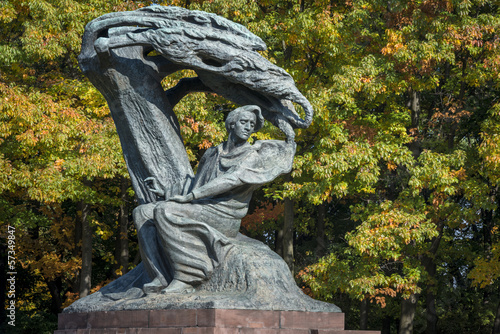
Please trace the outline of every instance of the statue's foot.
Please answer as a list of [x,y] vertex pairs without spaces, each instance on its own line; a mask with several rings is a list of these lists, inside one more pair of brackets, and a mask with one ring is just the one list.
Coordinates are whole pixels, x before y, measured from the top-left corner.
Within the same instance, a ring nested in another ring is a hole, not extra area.
[[155,278],[152,282],[144,284],[143,287],[143,292],[146,294],[158,293],[165,287],[158,278]]
[[187,293],[191,293],[195,291],[194,287],[188,284],[175,279],[168,285],[168,287],[162,290],[161,293],[164,294],[178,293],[182,293],[186,294]]
[[125,300],[138,299],[144,296],[144,294],[143,290],[133,287],[135,288],[131,288],[126,291],[122,292],[104,294],[103,296],[116,301],[117,300]]

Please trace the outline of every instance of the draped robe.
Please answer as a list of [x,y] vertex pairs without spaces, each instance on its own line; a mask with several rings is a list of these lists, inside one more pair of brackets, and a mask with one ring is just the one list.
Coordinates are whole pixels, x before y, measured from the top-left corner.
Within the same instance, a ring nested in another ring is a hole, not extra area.
[[273,140],[263,140],[251,145],[247,143],[228,152],[223,151],[227,143],[220,144],[216,147],[208,149],[200,161],[197,174],[191,184],[185,188],[194,195],[194,200],[185,204],[167,200],[139,206],[134,212],[134,220],[137,227],[142,258],[151,280],[157,278],[166,286],[173,278],[192,285],[198,285],[210,277],[214,269],[223,259],[232,246],[231,239],[237,235],[242,218],[247,214],[249,204],[253,191],[262,185],[291,170],[296,144]]

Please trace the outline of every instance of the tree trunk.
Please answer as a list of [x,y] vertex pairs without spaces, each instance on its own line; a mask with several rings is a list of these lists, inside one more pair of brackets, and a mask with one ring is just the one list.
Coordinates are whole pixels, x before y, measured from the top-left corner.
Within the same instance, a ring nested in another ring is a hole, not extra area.
[[275,252],[283,258],[284,257],[283,252],[283,225],[278,229],[275,234]]
[[[412,89],[409,90],[410,98],[408,102],[408,107],[411,111],[411,127],[414,131],[418,130],[421,111],[420,104],[420,99],[418,93]],[[422,149],[420,140],[415,137],[413,141],[408,144],[410,149],[412,152],[413,156],[417,158],[420,154]]]
[[80,294],[80,298],[87,296],[90,292],[91,288],[92,260],[92,232],[89,221],[88,217],[90,210],[90,205],[83,200],[78,203],[78,211],[79,215],[78,219],[81,226],[82,236],[82,244],[81,248],[82,260],[82,266],[80,274],[80,285],[79,290]]
[[[77,258],[81,256],[82,231],[82,226],[81,221],[79,217],[79,213],[78,212],[81,212],[81,207],[78,202],[77,204],[77,216],[75,220],[74,237],[74,244],[75,246],[72,252],[73,256]],[[80,290],[80,274],[76,275],[75,274],[75,278],[72,284],[72,292],[76,292]]]
[[294,219],[293,204],[294,206],[293,200],[289,199],[290,198],[285,198],[284,203],[285,208],[284,209],[283,243],[283,258],[287,264],[293,274],[294,266],[294,262],[293,239],[293,227]]
[[427,323],[426,330],[426,334],[437,334],[437,325],[438,319],[435,305],[436,293],[436,264],[434,258],[437,253],[440,244],[440,240],[442,239],[444,223],[440,222],[437,225],[437,230],[439,231],[439,235],[432,239],[430,249],[429,247],[428,255],[424,255],[422,258],[422,263],[428,275],[428,280],[426,290],[426,319]]
[[500,302],[499,302],[496,313],[496,315],[492,332],[492,334],[500,334]]
[[382,320],[382,325],[381,334],[391,334],[391,325],[394,319],[390,316],[385,316]]
[[[484,225],[483,230],[483,234],[485,249],[485,253],[490,253],[492,245],[491,232],[493,228],[493,214],[492,210],[488,210],[485,212],[483,212],[483,219]],[[492,331],[492,334],[500,334],[500,301],[497,307],[497,309],[494,323]],[[499,201],[500,203],[500,198]]]
[[360,328],[361,330],[365,330],[367,329],[368,317],[369,303],[367,297],[360,302]]
[[416,308],[418,299],[418,295],[413,294],[407,299],[403,299],[401,302],[401,314],[399,326],[399,334],[413,334],[413,322],[416,311]]
[[[282,256],[284,260],[287,264],[293,274],[294,266],[293,238],[294,211],[293,210],[294,201],[289,198],[285,196],[284,203],[284,214],[283,231]],[[291,181],[291,175],[287,174],[284,178],[286,182]]]
[[437,334],[437,326],[438,318],[435,305],[436,295],[436,287],[435,280],[436,270],[436,266],[435,262],[433,258],[428,256],[424,256],[422,261],[429,278],[427,283],[426,290],[426,320],[427,324],[425,334]]
[[52,281],[46,281],[46,283],[48,287],[52,298],[52,302],[51,309],[53,314],[59,314],[62,310],[61,286],[60,278],[56,279],[58,280]]
[[[426,297],[426,320],[427,324],[426,329],[426,334],[437,334],[437,323],[438,319],[435,305],[436,295],[436,290],[435,292],[436,287],[434,283],[429,282],[427,286]],[[430,268],[426,268],[431,280],[435,280],[436,269],[436,265],[433,261]]]
[[326,248],[325,235],[325,217],[326,205],[327,204],[323,203],[318,206],[317,207],[317,211],[316,234],[316,239],[317,243],[315,251],[316,251],[316,256],[320,257],[324,256]]
[[122,177],[121,180],[121,186],[120,193],[121,203],[119,211],[119,217],[118,222],[119,224],[117,232],[115,253],[116,265],[116,270],[121,270],[121,275],[122,275],[128,272],[129,253],[128,226],[128,215],[129,217],[128,208],[128,198],[127,194],[128,186],[128,182],[126,178]]

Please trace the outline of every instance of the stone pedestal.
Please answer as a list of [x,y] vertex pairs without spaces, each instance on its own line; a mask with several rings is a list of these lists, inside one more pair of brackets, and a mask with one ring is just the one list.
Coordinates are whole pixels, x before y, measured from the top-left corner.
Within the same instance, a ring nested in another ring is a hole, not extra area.
[[216,309],[175,309],[171,310],[151,310],[115,311],[80,313],[67,313],[59,314],[58,327],[54,334],[193,334],[381,334],[377,331],[344,330],[344,313],[322,312],[276,311]]

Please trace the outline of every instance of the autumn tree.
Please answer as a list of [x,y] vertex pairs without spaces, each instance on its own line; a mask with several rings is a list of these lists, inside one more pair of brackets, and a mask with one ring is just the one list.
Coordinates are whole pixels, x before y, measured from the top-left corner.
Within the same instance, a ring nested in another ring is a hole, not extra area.
[[[342,289],[361,299],[368,297],[383,304],[387,298],[401,298],[400,333],[411,333],[418,298],[424,296],[427,323],[424,327],[427,333],[437,333],[437,313],[436,298],[440,285],[438,269],[449,265],[443,260],[454,261],[442,251],[460,238],[467,238],[465,231],[472,229],[481,230],[484,255],[491,259],[492,240],[496,240],[496,184],[488,175],[495,171],[493,151],[484,152],[496,142],[490,134],[499,105],[494,96],[498,95],[498,6],[486,1],[457,3],[449,1],[401,2],[353,1],[350,5],[336,4],[321,12],[311,5],[310,11],[330,18],[334,46],[323,43],[316,47],[316,53],[321,55],[315,63],[315,72],[329,88],[323,106],[325,113],[309,131],[324,131],[321,139],[313,144],[308,154],[297,159],[297,174],[306,176],[304,182],[288,185],[293,194],[308,196],[314,203],[351,197],[353,219],[360,225],[347,235],[349,256],[332,253],[310,269],[315,273],[304,273],[304,277],[317,291]],[[340,271],[349,275],[344,280],[334,277]],[[467,272],[474,266],[469,261]],[[323,22],[319,30],[329,25]]]
[[[497,2],[486,0],[429,0],[425,1],[331,0],[211,0],[175,0],[155,2],[212,12],[243,24],[267,43],[269,49],[262,54],[291,74],[316,111],[312,127],[296,131],[297,153],[292,174],[256,193],[250,215],[243,222],[242,231],[264,241],[283,254],[283,213],[293,206],[293,230],[289,228],[288,245],[293,241],[293,264],[310,295],[344,306],[349,326],[382,328],[383,333],[398,332],[457,333],[500,332],[498,198],[500,151],[498,96],[500,92],[499,11]],[[43,291],[41,300],[24,305],[26,311],[51,302],[55,313],[65,301],[65,292],[80,292],[78,274],[84,262],[93,264],[91,287],[84,284],[81,291],[93,289],[99,282],[124,272],[137,251],[133,229],[128,225],[130,259],[126,261],[126,244],[118,237],[127,231],[127,210],[134,206],[118,141],[103,98],[79,72],[76,60],[85,23],[107,12],[134,9],[149,2],[35,0],[31,1],[4,1],[0,18],[0,118],[0,195],[2,227],[16,225],[20,266],[31,272],[31,291],[23,295],[26,300]],[[196,93],[185,97],[175,108],[188,154],[194,168],[205,149],[224,140],[223,118],[235,106],[214,94]],[[91,232],[94,248],[92,263],[81,252],[84,229]],[[269,124],[255,139],[282,138]],[[180,77],[192,75],[187,71],[165,79],[165,88],[173,86]],[[361,322],[352,320],[361,308]],[[120,252],[114,253],[118,241]]]
[[[3,1],[1,5],[0,26],[0,118],[0,174],[1,232],[4,236],[8,226],[16,227],[16,265],[18,273],[27,273],[27,278],[20,281],[16,297],[20,320],[27,331],[30,326],[41,326],[40,316],[44,312],[55,314],[61,311],[69,292],[85,296],[98,282],[92,282],[92,260],[98,247],[104,225],[112,225],[119,220],[118,208],[126,203],[120,197],[128,187],[127,174],[115,129],[103,97],[88,81],[84,80],[77,63],[83,29],[88,21],[109,11],[133,8],[137,6],[131,3],[101,1],[90,4],[85,1],[42,1]],[[109,187],[117,180],[125,180],[119,192]],[[114,212],[112,220],[105,221],[101,219],[106,210]],[[32,315],[23,320],[23,312]]]

